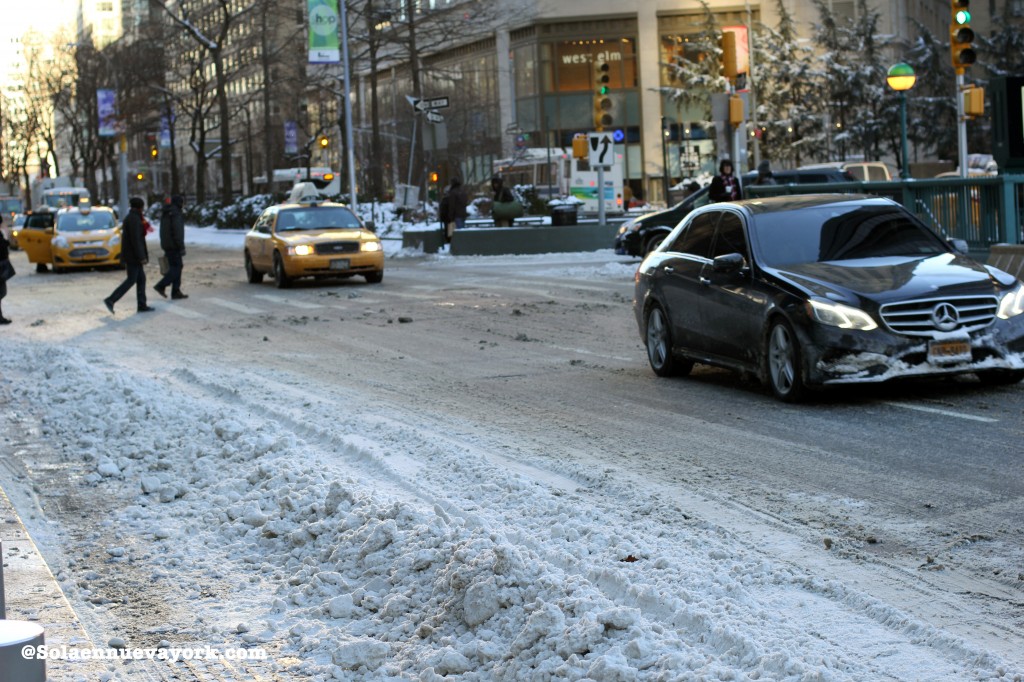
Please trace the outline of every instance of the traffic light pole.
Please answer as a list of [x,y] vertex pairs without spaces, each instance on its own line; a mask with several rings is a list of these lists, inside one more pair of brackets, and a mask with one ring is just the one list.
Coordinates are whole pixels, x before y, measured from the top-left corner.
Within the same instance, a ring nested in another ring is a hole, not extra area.
[[957,75],[956,80],[956,102],[958,129],[958,156],[959,170],[961,177],[968,178],[967,158],[968,153],[966,119],[963,102],[964,75],[962,73]]
[[598,224],[603,226],[605,223],[606,212],[605,207],[605,165],[598,165],[598,184],[599,188],[598,199],[599,200],[598,207]]

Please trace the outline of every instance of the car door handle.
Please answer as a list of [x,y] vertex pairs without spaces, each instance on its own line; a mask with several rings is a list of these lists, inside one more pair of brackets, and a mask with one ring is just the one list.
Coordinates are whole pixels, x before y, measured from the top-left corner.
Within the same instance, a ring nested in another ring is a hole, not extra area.
[[674,272],[674,268],[668,265],[664,266],[663,271],[666,273],[670,273],[670,274]]
[[699,282],[703,285],[708,285],[712,284],[710,279],[703,276],[699,276]]

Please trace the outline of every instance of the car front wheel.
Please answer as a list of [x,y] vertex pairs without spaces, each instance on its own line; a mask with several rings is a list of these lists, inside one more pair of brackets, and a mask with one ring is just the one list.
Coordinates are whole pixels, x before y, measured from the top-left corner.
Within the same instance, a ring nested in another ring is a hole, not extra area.
[[283,263],[283,260],[279,252],[274,254],[273,268],[276,287],[281,289],[290,287],[291,279],[286,275]]
[[778,318],[772,325],[768,336],[767,347],[767,363],[769,384],[775,397],[785,402],[796,402],[802,399],[806,394],[801,367],[801,353],[798,340],[789,323]]
[[369,273],[365,274],[364,277],[367,283],[373,284],[380,283],[383,278],[383,271],[376,271]]
[[254,284],[262,283],[264,277],[263,273],[255,269],[250,255],[247,250],[245,253],[245,269],[248,282]]
[[663,233],[652,236],[647,242],[646,242],[643,255],[647,256],[661,245],[665,239],[667,235]]
[[655,374],[662,377],[685,375],[692,370],[693,362],[676,358],[673,353],[673,348],[668,318],[660,306],[656,305],[648,311],[646,329],[646,343],[647,353],[650,365]]

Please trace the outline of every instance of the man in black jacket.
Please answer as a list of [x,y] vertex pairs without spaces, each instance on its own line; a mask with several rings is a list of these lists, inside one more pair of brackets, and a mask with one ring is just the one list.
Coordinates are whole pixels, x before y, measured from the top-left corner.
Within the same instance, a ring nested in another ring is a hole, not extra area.
[[184,299],[189,297],[181,291],[181,278],[183,267],[183,258],[186,252],[184,237],[184,217],[183,210],[184,198],[178,194],[171,198],[170,202],[164,205],[160,221],[160,237],[161,247],[167,260],[168,270],[154,288],[162,297],[167,298],[166,287],[171,285],[171,299]]
[[104,302],[107,309],[113,314],[114,305],[132,286],[136,286],[137,312],[149,312],[155,309],[147,305],[145,287],[146,279],[144,267],[148,262],[148,252],[145,240],[145,230],[143,219],[144,200],[138,197],[133,197],[129,200],[130,209],[122,224],[122,261],[124,262],[127,274],[126,278]]

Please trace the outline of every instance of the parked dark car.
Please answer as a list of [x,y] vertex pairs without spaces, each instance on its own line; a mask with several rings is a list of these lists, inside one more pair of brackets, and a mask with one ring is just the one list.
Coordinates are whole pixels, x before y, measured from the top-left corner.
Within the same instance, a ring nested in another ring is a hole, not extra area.
[[[668,209],[635,217],[622,223],[615,238],[614,249],[616,254],[642,257],[654,250],[669,233],[689,212],[710,202],[708,195],[708,187],[703,187]],[[857,178],[841,168],[820,168],[774,171],[773,176],[777,184],[818,184],[856,182]],[[742,186],[746,187],[757,177],[757,173],[747,173],[742,178]]]
[[784,196],[713,204],[694,210],[638,268],[633,311],[653,370],[659,376],[688,374],[695,362],[724,366],[760,377],[782,401],[798,401],[813,387],[881,381],[903,377],[973,373],[986,384],[1011,384],[1024,378],[1024,285],[1009,274],[969,259],[964,242],[946,243],[900,205],[886,198],[832,194]]

